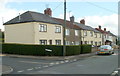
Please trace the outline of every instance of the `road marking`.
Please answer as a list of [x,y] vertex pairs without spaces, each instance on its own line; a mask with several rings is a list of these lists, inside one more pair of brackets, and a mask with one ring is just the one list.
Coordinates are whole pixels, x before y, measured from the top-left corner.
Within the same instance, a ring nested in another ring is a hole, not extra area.
[[44,66],[42,67],[48,67],[48,65]]
[[30,71],[34,69],[33,68],[29,69],[26,70]]
[[66,63],[70,61],[69,60],[65,60]]
[[48,63],[52,65],[55,63]]
[[25,71],[23,70],[19,71],[16,72],[20,72],[18,73]]
[[113,53],[115,54],[111,54],[114,55],[119,55],[117,53]]
[[48,63],[42,63],[38,62],[26,61],[18,61],[21,62],[26,63],[37,64],[50,64]]
[[64,63],[64,61],[60,61],[60,63]]
[[59,62],[54,63],[57,64],[59,64]]
[[118,71],[115,71],[111,74],[114,76],[118,74]]
[[77,59],[72,60],[75,61],[77,61]]
[[37,67],[40,68],[42,67]]

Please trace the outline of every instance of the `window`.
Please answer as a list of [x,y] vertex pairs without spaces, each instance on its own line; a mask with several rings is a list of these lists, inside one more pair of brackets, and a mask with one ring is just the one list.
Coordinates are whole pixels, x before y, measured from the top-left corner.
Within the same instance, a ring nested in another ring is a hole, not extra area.
[[47,40],[40,40],[40,44],[43,45],[47,45]]
[[64,30],[66,31],[66,35],[70,35],[70,33],[69,29]]
[[90,36],[92,37],[93,36],[93,32],[91,30],[90,32]]
[[91,41],[92,46],[93,45],[93,41]]
[[61,40],[56,40],[55,43],[56,41],[56,45],[61,45]]
[[96,47],[97,46],[97,42],[95,42]]
[[87,41],[85,41],[85,44],[87,44]]
[[75,36],[78,36],[79,35],[79,31],[77,30],[75,30]]
[[101,39],[101,34],[99,34],[100,36]]
[[55,31],[55,33],[61,33],[61,27],[60,26],[56,26]]
[[75,41],[75,45],[79,45],[79,41]]
[[49,45],[52,45],[52,40],[49,40]]
[[39,31],[42,32],[47,32],[47,25],[43,24],[40,24],[39,27]]
[[84,31],[84,36],[87,36],[87,31]]
[[99,45],[101,45],[101,42],[99,42]]
[[95,38],[97,38],[97,33],[95,33]]
[[66,45],[70,45],[70,41],[66,41]]

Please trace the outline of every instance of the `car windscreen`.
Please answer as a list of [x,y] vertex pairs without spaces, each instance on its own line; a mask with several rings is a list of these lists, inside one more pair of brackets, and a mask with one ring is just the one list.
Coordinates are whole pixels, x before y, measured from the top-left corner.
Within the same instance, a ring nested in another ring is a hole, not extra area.
[[111,49],[111,47],[109,46],[100,46],[101,49]]

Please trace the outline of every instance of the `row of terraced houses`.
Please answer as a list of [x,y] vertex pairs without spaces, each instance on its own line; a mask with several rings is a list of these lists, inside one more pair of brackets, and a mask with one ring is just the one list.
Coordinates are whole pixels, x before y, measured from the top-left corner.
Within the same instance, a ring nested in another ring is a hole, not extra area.
[[[36,12],[30,11],[28,11],[16,17],[5,23],[4,22],[5,28],[5,43],[11,43],[28,44],[32,44],[49,45],[63,45],[63,32],[64,20],[59,18],[56,18],[52,17],[52,10],[50,8],[46,8],[44,11],[44,14]],[[100,25],[99,24],[98,28],[92,28],[92,27],[85,24],[85,20],[83,19],[79,21],[81,22],[74,22],[75,18],[73,15],[68,22],[68,19],[66,22],[65,33],[66,45],[72,45],[89,44],[95,45],[97,46],[110,43],[111,44],[116,44],[116,41],[117,37],[109,31],[108,30],[107,32],[105,27],[104,30],[102,30]]]

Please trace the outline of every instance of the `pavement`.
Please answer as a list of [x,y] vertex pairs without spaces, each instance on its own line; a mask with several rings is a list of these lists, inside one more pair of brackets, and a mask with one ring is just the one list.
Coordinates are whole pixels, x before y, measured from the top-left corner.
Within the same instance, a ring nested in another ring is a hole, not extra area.
[[[82,59],[82,58],[94,55],[96,53],[90,53],[86,54],[83,54],[71,56],[35,56],[21,55],[7,54],[0,54],[0,56],[6,56],[13,57],[18,58],[16,57],[21,58],[33,58],[38,59],[51,60],[65,60],[78,59]],[[1,65],[0,66],[2,66],[2,74],[8,74],[13,71],[13,68],[9,66],[5,65]]]
[[18,57],[23,58],[34,58],[38,59],[51,60],[66,60],[75,59],[73,58],[81,59],[81,58],[90,56],[95,55],[94,51],[93,53],[82,54],[71,56],[35,56],[25,55],[21,55],[7,54],[3,54],[3,56],[15,57],[18,58],[16,57],[20,58]]
[[9,67],[11,66],[4,65],[0,65],[2,68],[2,74],[8,74],[13,71],[13,68]]
[[[15,58],[19,57],[17,58],[33,58],[37,59],[50,60],[65,60],[78,59],[82,59],[86,57],[89,57],[95,55],[95,52],[91,52],[93,53],[82,54],[71,56],[35,56],[21,55],[7,54],[1,54],[1,56],[15,57]],[[2,74],[7,74],[13,71],[12,67],[6,65],[2,65]],[[0,64],[0,66],[1,66],[1,65]]]

